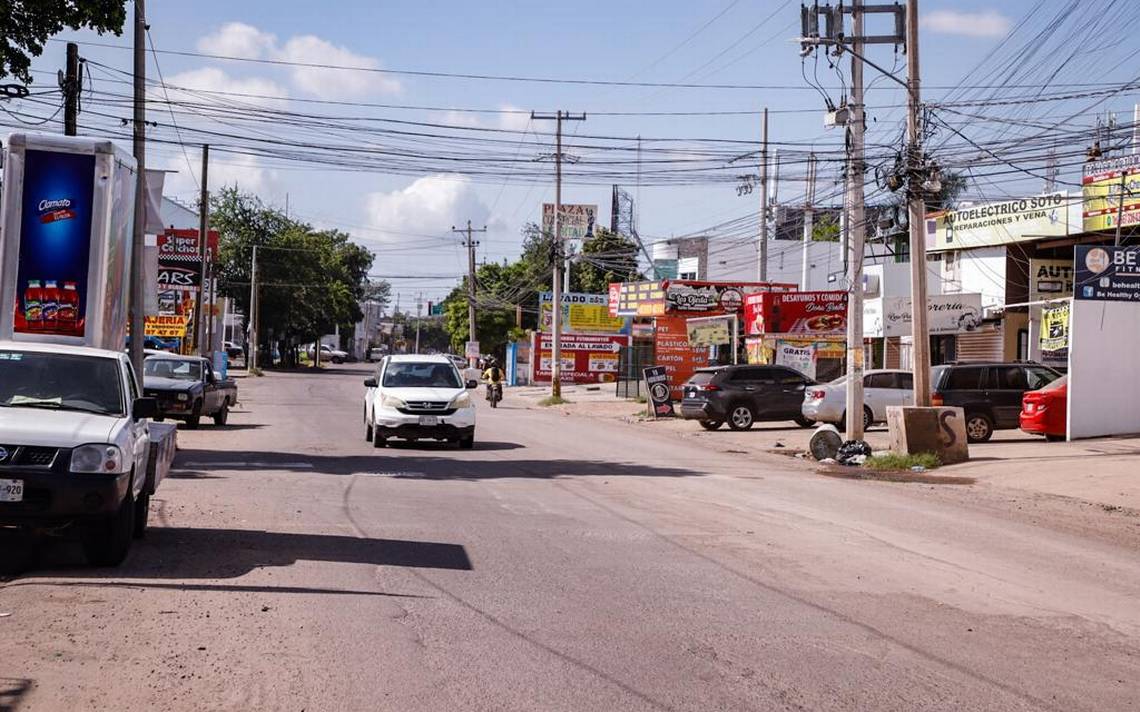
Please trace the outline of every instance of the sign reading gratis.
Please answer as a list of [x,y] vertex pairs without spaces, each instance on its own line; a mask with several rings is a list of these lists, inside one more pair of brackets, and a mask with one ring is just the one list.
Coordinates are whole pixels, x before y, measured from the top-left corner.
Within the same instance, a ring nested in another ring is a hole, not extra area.
[[1074,269],[1075,275],[1074,298],[1080,300],[1119,301],[1140,302],[1140,246],[1119,247],[1078,245],[1075,249]]

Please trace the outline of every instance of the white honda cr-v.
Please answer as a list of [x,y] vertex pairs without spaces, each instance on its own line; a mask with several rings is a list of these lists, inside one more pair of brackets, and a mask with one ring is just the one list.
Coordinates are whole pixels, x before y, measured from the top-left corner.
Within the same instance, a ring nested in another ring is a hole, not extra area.
[[467,450],[474,446],[476,413],[470,390],[477,387],[477,381],[465,382],[453,363],[446,356],[412,355],[391,355],[381,359],[374,376],[365,380],[366,391],[364,413],[366,438],[378,448],[385,447],[388,437],[410,440],[428,439],[454,442]]

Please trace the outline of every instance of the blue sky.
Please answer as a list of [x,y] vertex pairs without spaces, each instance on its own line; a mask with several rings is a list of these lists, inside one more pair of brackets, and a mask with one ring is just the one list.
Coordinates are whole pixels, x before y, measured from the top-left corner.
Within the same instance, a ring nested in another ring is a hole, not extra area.
[[[200,1],[192,3],[149,2],[152,38],[158,48],[431,71],[591,79],[788,85],[791,89],[735,90],[596,87],[447,79],[339,72],[320,74],[258,64],[165,55],[157,57],[167,83],[230,91],[434,106],[586,111],[753,111],[771,108],[771,139],[818,142],[819,147],[841,147],[843,135],[822,129],[822,98],[803,81],[797,43],[800,3],[779,0],[684,2],[678,0],[556,3],[484,2],[338,2],[332,3],[228,2]],[[216,154],[210,188],[233,182],[280,206],[288,198],[291,211],[320,225],[341,227],[376,251],[378,275],[458,275],[465,267],[465,254],[447,228],[470,219],[490,227],[479,249],[480,260],[517,255],[520,224],[538,219],[541,202],[553,200],[552,181],[519,185],[432,176],[415,177],[267,167],[251,158]],[[1039,4],[1024,0],[999,3],[922,1],[921,61],[926,97],[935,99],[1000,42],[1007,29]],[[648,240],[688,233],[755,210],[756,195],[740,197],[730,185],[643,188],[637,192],[641,233]],[[593,116],[567,130],[597,135],[723,138],[760,141],[758,115],[681,118]],[[900,116],[901,92],[888,81],[877,80],[867,97],[872,132],[889,127],[879,137],[892,135]],[[192,201],[198,153],[163,147],[151,162],[177,171],[167,192]],[[416,292],[437,299],[455,284],[453,279],[393,280],[405,306]],[[608,217],[610,185],[574,186],[566,188],[563,201],[593,203]],[[452,124],[473,121],[472,115],[370,109],[371,114]],[[84,45],[83,56],[127,71],[130,52]],[[521,129],[528,123],[524,115],[480,115],[480,126]],[[34,68],[53,73],[62,63],[63,45],[52,42]],[[890,47],[876,47],[871,56],[889,68],[897,60]],[[129,45],[129,32],[119,39],[77,33],[79,39]],[[821,63],[819,77],[825,85],[836,86],[835,74]],[[95,85],[125,90],[95,71]],[[306,110],[342,114],[336,107],[307,105]],[[537,153],[533,135],[519,150]],[[37,82],[50,83],[50,74],[37,74]],[[803,192],[791,185],[780,192]],[[151,56],[150,76],[158,75]]]

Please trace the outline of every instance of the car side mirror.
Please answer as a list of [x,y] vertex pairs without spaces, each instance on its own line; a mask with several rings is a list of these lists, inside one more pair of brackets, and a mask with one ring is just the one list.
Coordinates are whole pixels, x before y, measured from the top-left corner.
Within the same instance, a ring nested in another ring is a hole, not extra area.
[[478,388],[479,382],[473,379],[469,379],[466,383],[466,389],[474,389]]
[[133,400],[132,408],[132,417],[136,422],[143,419],[156,418],[159,413],[157,401],[151,397],[140,397]]
[[368,378],[364,380],[364,386],[368,388],[374,388],[378,387],[377,379],[373,377],[374,378]]

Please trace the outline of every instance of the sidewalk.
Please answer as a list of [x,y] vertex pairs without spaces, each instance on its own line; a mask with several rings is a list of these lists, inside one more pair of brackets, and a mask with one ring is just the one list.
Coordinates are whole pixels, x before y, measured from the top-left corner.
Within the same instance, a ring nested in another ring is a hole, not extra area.
[[[1140,514],[1140,436],[1092,439],[1073,442],[1050,443],[1017,430],[997,431],[990,442],[970,445],[971,461],[939,469],[940,474],[974,478],[977,485],[1065,497],[1092,503],[1110,511],[1118,509]],[[696,422],[677,419],[655,420],[646,416],[645,404],[616,398],[613,385],[589,386],[563,386],[563,396],[571,403],[549,408],[565,415],[615,419],[692,439],[711,449],[740,454],[773,454],[789,456],[805,451],[813,430],[787,422],[757,423],[750,431],[734,432],[725,427],[713,432],[704,431]],[[529,386],[510,388],[506,397],[538,409],[537,401],[549,395],[549,387]],[[877,425],[867,432],[866,441],[876,450],[886,449],[889,437],[885,426]],[[790,462],[802,463],[805,470],[815,469],[814,460],[789,457]]]

